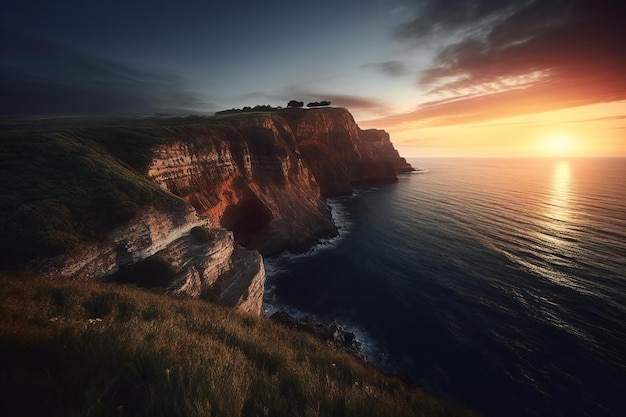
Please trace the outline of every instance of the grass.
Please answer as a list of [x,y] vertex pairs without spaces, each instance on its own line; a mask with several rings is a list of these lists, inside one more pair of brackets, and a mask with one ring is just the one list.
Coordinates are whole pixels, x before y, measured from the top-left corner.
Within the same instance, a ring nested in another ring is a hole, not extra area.
[[92,133],[78,130],[50,131],[13,131],[0,133],[0,265],[8,269],[37,257],[58,255],[72,250],[82,241],[98,241],[115,226],[132,218],[140,207],[152,206],[160,210],[182,209],[184,201],[164,191],[131,163],[140,167],[150,155],[149,147],[159,142],[151,136],[140,131],[130,133],[124,129],[114,131],[98,129]]
[[44,280],[40,278],[2,276],[0,280],[0,312],[2,319],[0,323],[0,415],[23,416],[306,416],[467,416],[475,414],[459,406],[433,397],[395,377],[388,376],[344,353],[323,344],[307,334],[287,329],[265,318],[245,315],[205,302],[177,299],[129,286],[110,284]]

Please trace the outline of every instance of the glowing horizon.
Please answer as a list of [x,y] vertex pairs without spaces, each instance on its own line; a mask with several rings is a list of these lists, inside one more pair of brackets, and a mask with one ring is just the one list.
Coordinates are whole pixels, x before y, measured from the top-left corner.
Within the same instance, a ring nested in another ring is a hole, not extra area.
[[[412,123],[407,121],[401,125],[377,126],[388,130],[396,147],[404,157],[448,156],[452,157],[473,156],[529,157],[597,157],[626,156],[626,101],[611,103],[604,103],[500,118],[484,121],[437,126],[424,126],[424,121],[419,119]],[[364,122],[364,127],[370,127],[369,122]]]

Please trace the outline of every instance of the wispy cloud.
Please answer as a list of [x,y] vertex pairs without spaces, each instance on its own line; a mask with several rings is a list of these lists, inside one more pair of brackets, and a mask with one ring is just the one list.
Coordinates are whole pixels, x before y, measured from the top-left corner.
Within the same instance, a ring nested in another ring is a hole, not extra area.
[[485,120],[497,117],[626,99],[626,51],[622,39],[626,38],[626,3],[616,0],[608,0],[600,3],[587,0],[574,1],[512,0],[455,0],[447,1],[425,0],[416,10],[414,19],[398,27],[396,34],[398,39],[418,44],[425,39],[444,35],[456,40],[439,50],[431,66],[421,73],[417,83],[434,98],[414,112],[393,118],[400,123],[418,118],[431,125]]
[[181,113],[212,110],[212,105],[186,90],[181,79],[174,75],[147,71],[131,67],[112,60],[100,58],[52,41],[22,34],[2,32],[0,44],[0,95],[3,99],[0,103],[0,114],[24,115],[41,114],[114,114],[147,113],[162,111]]

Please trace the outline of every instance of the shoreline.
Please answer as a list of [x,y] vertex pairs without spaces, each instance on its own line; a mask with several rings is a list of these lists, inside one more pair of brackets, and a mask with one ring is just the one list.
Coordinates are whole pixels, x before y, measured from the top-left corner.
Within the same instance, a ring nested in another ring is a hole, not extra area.
[[[339,317],[325,319],[314,314],[299,309],[291,305],[280,302],[275,293],[278,283],[288,271],[291,265],[301,259],[317,256],[326,251],[335,249],[349,235],[354,224],[351,219],[352,215],[344,203],[358,199],[361,194],[378,190],[380,186],[370,185],[355,187],[351,196],[327,197],[327,203],[331,208],[332,218],[337,227],[338,234],[332,238],[321,239],[306,252],[293,254],[286,251],[276,256],[264,258],[264,262],[266,273],[266,282],[263,297],[263,316],[274,320],[273,316],[279,314],[276,321],[291,328],[297,328],[318,337],[322,333],[322,340],[332,338],[333,333],[338,330],[334,344],[340,349],[388,374],[403,375],[400,370],[388,362],[388,355],[363,328],[347,320],[343,320]],[[350,341],[351,335],[359,346],[359,353],[341,346],[346,336]],[[330,335],[324,335],[324,330],[332,330]],[[416,173],[414,171],[406,174]]]

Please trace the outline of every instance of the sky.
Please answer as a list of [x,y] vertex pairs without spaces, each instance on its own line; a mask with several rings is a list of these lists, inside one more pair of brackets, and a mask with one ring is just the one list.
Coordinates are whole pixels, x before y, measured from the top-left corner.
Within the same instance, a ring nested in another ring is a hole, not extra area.
[[28,0],[0,4],[0,115],[106,115],[163,113],[178,114],[210,114],[219,110],[264,104],[284,107],[291,98],[305,102],[326,100],[351,111],[360,127],[386,129],[402,155],[412,156],[626,156],[626,2],[619,0],[318,0],[195,1],[137,0],[44,1]]

